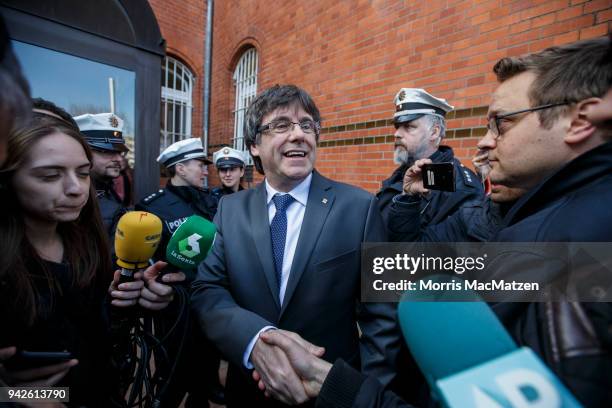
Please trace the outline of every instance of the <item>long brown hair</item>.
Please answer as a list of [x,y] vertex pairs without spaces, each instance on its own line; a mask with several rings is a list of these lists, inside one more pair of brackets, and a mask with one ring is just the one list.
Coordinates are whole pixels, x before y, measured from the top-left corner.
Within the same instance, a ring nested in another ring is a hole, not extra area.
[[[0,286],[11,290],[12,301],[2,301],[24,318],[27,325],[32,324],[40,312],[37,303],[37,292],[29,266],[33,266],[43,271],[46,276],[52,298],[56,293],[59,286],[57,279],[49,273],[42,259],[37,253],[26,235],[23,213],[12,186],[13,175],[24,163],[33,145],[43,138],[55,133],[62,133],[76,140],[82,146],[89,161],[92,161],[91,151],[78,131],[62,121],[49,116],[43,119],[33,119],[25,126],[12,132],[9,136],[6,161],[0,169],[0,253],[4,258],[0,265]],[[64,243],[64,259],[70,266],[73,287],[85,288],[93,284],[96,278],[105,278],[110,283],[112,267],[107,237],[103,225],[93,183],[91,183],[88,200],[77,219],[73,221],[59,223],[57,229]]]

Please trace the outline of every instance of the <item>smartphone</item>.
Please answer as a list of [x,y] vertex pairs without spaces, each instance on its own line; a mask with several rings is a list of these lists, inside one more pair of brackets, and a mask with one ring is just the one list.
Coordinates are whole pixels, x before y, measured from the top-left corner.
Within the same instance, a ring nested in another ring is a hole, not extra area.
[[455,168],[453,162],[444,162],[442,163],[436,163],[426,164],[422,166],[423,186],[428,189],[455,192]]
[[38,351],[34,351],[18,350],[12,357],[2,363],[6,368],[12,371],[16,371],[34,368],[57,364],[73,359],[74,357],[71,352],[63,351],[46,352]]

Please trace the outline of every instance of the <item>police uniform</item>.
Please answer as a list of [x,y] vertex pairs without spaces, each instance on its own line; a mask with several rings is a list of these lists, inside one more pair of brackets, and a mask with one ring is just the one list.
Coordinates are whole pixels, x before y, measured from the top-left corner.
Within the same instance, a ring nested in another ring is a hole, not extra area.
[[[217,201],[207,189],[190,186],[176,186],[169,180],[165,188],[152,193],[142,199],[135,207],[136,209],[153,213],[161,219],[163,225],[162,238],[156,258],[165,260],[165,248],[171,236],[176,230],[189,216],[198,215],[211,221],[216,213]],[[200,139],[191,138],[174,143],[162,152],[157,161],[168,168],[185,161],[196,159],[211,163],[206,157]]]
[[[244,168],[246,159],[245,161],[244,153],[238,150],[228,147],[224,147],[213,154],[213,161],[217,169],[225,169],[235,167],[239,167]],[[234,193],[234,190],[223,185],[212,189],[211,193],[218,201],[225,195]],[[240,183],[239,182],[238,192],[244,189]]]
[[[186,392],[189,394],[186,406],[209,406],[207,401],[215,393],[219,393],[218,374],[219,354],[198,329],[190,324],[185,335],[185,343],[182,351],[176,347],[183,340],[174,333],[170,339],[166,350],[170,359],[179,359],[174,376],[161,399],[161,406],[179,406]],[[153,213],[161,219],[163,227],[160,245],[154,257],[157,260],[165,260],[165,252],[169,239],[179,226],[190,216],[197,215],[212,221],[216,211],[217,201],[207,189],[190,186],[176,186],[169,180],[165,187],[143,198],[134,208]],[[157,160],[167,168],[174,166],[179,163],[194,159],[201,160],[210,165],[211,161],[207,159],[200,138],[190,138],[172,144],[161,153]],[[157,331],[164,334],[174,323],[173,318],[164,320],[158,318],[155,322]],[[187,288],[194,278],[197,271],[182,271],[188,276],[184,284]],[[192,375],[197,372],[197,376]]]
[[[397,168],[389,178],[383,181],[381,190],[377,194],[381,211],[389,233],[390,240],[397,240],[402,236],[396,233],[397,226],[393,224],[398,218],[393,216],[404,206],[418,207],[421,221],[420,228],[436,224],[446,219],[459,210],[482,202],[484,192],[479,178],[469,169],[465,167],[455,158],[452,148],[445,146],[440,146],[429,158],[434,163],[449,162],[453,163],[455,175],[455,192],[432,190],[426,197],[403,195],[403,178],[406,171],[413,163],[404,164]],[[435,97],[422,89],[414,88],[402,88],[396,95],[394,99],[396,110],[394,114],[394,122],[396,126],[418,119],[425,115],[435,115],[444,119],[446,114],[454,108],[443,99]],[[397,377],[394,384],[390,388],[399,395],[408,400],[415,401],[415,395],[426,395],[426,383],[416,367],[406,347],[402,345],[400,349]],[[409,389],[404,386],[408,383],[412,383]]]
[[[123,125],[123,121],[113,113],[102,113],[98,114],[86,114],[74,117],[77,124],[86,141],[92,149],[107,152],[116,152],[123,153],[129,150],[125,145],[125,141],[122,135]],[[114,230],[119,218],[128,210],[123,204],[121,199],[113,188],[112,179],[107,180],[103,180],[94,175],[93,180],[100,209],[104,225],[111,241],[114,239]]]
[[[484,194],[480,180],[473,171],[464,166],[455,158],[452,148],[445,146],[440,146],[429,158],[435,163],[452,162],[455,169],[455,192],[433,190],[424,199],[420,200],[422,226],[438,223],[463,206],[475,202],[480,203]],[[454,108],[443,99],[437,98],[420,88],[402,88],[393,99],[397,110],[394,114],[394,123],[398,125],[418,119],[425,115],[434,115],[444,118],[446,114]],[[403,189],[403,178],[406,171],[413,163],[408,163],[397,168],[389,178],[383,181],[381,190],[377,194],[382,215],[389,230],[393,229],[389,222],[389,215],[392,205],[402,205],[408,197],[402,195]]]
[[[162,237],[160,248],[164,252],[168,241],[177,228],[189,217],[193,215],[198,215],[212,221],[216,210],[217,202],[206,189],[200,189],[188,186],[174,186],[169,180],[165,188],[157,191],[143,198],[135,207],[138,210],[150,212],[158,216],[162,221],[163,226]],[[165,256],[160,255],[159,259],[165,259]]]

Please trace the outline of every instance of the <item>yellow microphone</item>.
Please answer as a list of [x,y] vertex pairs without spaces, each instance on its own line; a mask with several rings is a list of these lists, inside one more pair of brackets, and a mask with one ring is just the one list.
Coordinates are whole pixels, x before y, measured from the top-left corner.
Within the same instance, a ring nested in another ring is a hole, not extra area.
[[115,252],[118,259],[117,263],[121,268],[121,274],[119,283],[127,282],[133,280],[133,275],[136,270],[148,267],[148,261],[154,254],[160,242],[162,230],[162,223],[159,217],[151,213],[142,211],[132,211],[126,213],[119,219],[116,230],[114,244]]

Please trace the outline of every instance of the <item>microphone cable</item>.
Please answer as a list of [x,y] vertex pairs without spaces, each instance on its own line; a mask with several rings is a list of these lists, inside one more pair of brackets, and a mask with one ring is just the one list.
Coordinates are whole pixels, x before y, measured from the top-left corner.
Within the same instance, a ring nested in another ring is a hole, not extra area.
[[[173,378],[185,344],[190,324],[189,294],[188,289],[180,285],[174,285],[175,297],[177,304],[177,316],[167,331],[155,324],[157,316],[150,314],[132,319],[133,326],[129,328],[129,343],[128,350],[122,350],[126,361],[121,364],[116,364],[121,372],[120,379],[125,379],[120,385],[122,392],[122,401],[113,401],[115,406],[123,408],[156,408],[161,406],[161,401]],[[174,357],[168,353],[169,340],[176,339],[175,334],[180,334],[180,339]],[[157,326],[161,333],[155,332]],[[132,381],[126,382],[128,378]],[[121,329],[126,330],[125,326]]]

